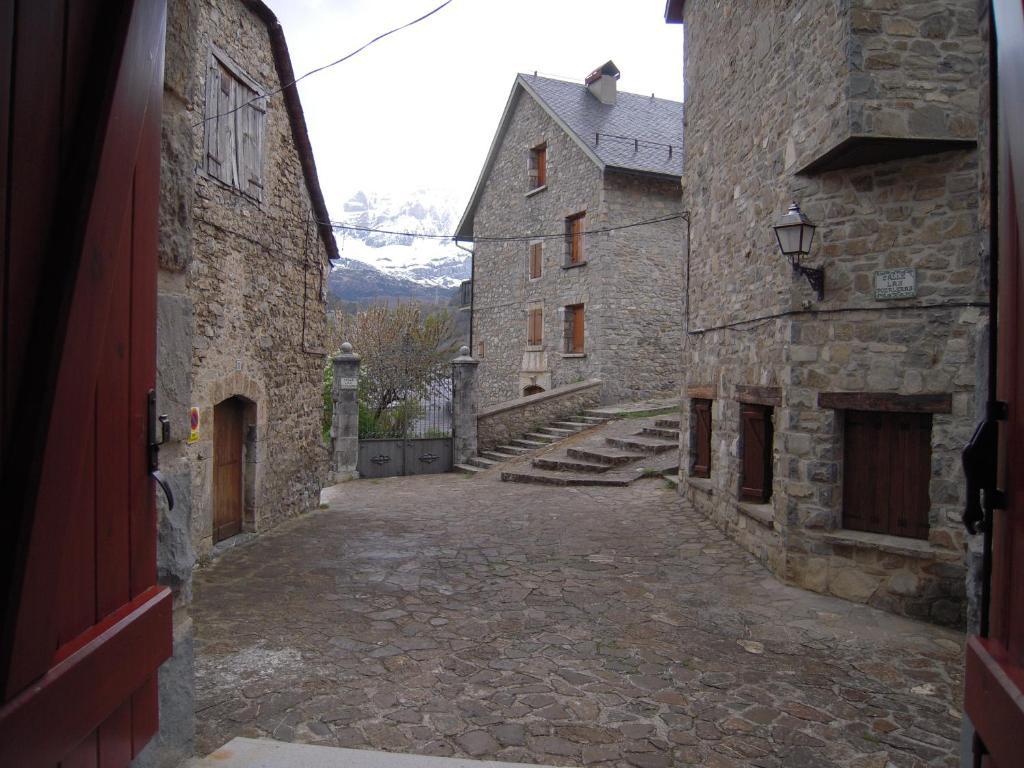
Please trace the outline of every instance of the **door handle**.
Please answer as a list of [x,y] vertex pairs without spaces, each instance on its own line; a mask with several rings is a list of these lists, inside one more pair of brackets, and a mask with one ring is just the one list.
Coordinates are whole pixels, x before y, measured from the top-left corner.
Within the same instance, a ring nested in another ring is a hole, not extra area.
[[[156,415],[156,398],[155,391],[151,389],[147,395],[147,431],[148,453],[148,468],[150,476],[155,480],[165,495],[169,511],[174,509],[174,496],[171,488],[159,469],[159,446],[170,440],[170,423],[167,414]],[[160,439],[157,441],[156,428],[158,422],[160,426]]]

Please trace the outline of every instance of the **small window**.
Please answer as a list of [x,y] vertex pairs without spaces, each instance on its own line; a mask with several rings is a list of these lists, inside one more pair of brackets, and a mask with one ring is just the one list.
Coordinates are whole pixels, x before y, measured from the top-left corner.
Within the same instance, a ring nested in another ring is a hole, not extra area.
[[569,217],[565,219],[565,263],[569,266],[584,263],[584,233],[585,211]]
[[535,243],[530,245],[529,260],[529,279],[537,279],[541,277],[542,273],[543,251],[543,247],[542,243]]
[[770,500],[772,489],[772,465],[773,443],[772,407],[758,404],[741,403],[741,456],[740,501],[756,503],[765,503]]
[[529,152],[528,167],[528,181],[529,191],[546,185],[546,144],[542,144],[532,148]]
[[528,325],[527,344],[531,346],[537,346],[542,344],[543,340],[543,308],[535,308],[528,311]]
[[213,177],[258,201],[262,200],[263,190],[262,167],[262,146],[265,117],[265,102],[260,92],[216,56],[211,56],[207,77],[204,169]]
[[485,358],[485,344],[483,340],[479,340],[477,344],[477,358]]
[[928,539],[929,485],[931,474],[931,414],[850,411],[845,411],[843,495],[843,527],[850,529],[921,539]]
[[565,306],[565,317],[564,324],[565,352],[571,354],[582,354],[584,350],[584,304]]
[[691,454],[691,476],[701,478],[709,478],[711,466],[711,399],[691,399],[690,426]]

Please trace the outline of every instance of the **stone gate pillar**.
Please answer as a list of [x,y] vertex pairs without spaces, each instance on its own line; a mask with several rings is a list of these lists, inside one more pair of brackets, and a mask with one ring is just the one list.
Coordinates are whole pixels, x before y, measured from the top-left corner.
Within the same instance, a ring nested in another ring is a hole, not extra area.
[[469,348],[464,346],[459,349],[459,356],[452,362],[453,384],[452,422],[453,438],[453,464],[461,464],[477,454],[477,419],[478,403],[477,376],[479,361],[471,357]]
[[357,390],[361,356],[353,352],[352,344],[346,342],[341,345],[340,353],[332,357],[333,373],[333,383],[332,390],[333,412],[331,428],[331,473],[333,482],[341,482],[355,478],[358,455],[358,413]]

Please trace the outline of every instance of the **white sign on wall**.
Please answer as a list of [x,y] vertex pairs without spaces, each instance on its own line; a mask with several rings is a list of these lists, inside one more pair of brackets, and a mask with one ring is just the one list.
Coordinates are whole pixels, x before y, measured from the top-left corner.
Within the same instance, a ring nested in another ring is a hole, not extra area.
[[357,389],[357,378],[353,377],[343,377],[338,379],[338,386],[343,389]]
[[895,269],[874,271],[874,299],[879,300],[886,300],[912,298],[916,296],[916,268],[899,268]]

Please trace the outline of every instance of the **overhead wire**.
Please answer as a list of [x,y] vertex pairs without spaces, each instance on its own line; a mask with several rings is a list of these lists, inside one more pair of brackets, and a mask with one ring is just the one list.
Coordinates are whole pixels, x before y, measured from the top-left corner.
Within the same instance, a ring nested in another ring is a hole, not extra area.
[[447,0],[422,16],[378,35],[361,46],[342,57],[329,63],[309,71],[288,83],[266,93],[258,95],[239,105],[225,112],[206,117],[192,125],[193,130],[213,120],[228,116],[249,105],[281,93],[290,87],[294,87],[297,83],[312,75],[320,72],[344,62],[381,40],[397,32],[412,26],[427,19],[449,5],[454,0]]
[[[470,238],[462,237],[452,234],[439,234],[398,231],[357,225],[336,221],[319,221],[316,223],[330,225],[334,230],[347,231],[355,231],[423,239],[444,240],[471,240],[475,242],[510,242],[555,239],[563,239],[567,236],[565,232],[546,234],[481,235]],[[582,235],[609,234],[621,230],[657,224],[670,221],[688,218],[688,212],[678,212],[664,216],[618,225],[582,231]]]

